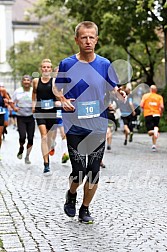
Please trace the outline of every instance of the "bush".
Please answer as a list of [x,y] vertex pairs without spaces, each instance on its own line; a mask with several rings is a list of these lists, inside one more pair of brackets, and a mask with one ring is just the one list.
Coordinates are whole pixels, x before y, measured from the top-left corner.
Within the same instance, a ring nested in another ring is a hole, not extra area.
[[[167,132],[167,119],[165,114],[161,117],[159,125],[159,131],[162,132]],[[140,126],[138,132],[141,133],[147,133],[147,130],[145,124],[145,120],[143,114],[141,114],[140,117]]]
[[147,133],[147,130],[145,124],[145,120],[143,114],[143,112],[140,116],[139,121],[140,119],[140,126],[138,130],[139,133]]

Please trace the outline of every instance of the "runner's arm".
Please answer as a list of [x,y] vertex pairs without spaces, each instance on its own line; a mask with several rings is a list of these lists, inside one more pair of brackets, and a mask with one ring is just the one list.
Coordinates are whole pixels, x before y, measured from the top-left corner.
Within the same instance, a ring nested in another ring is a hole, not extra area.
[[37,92],[38,78],[34,78],[36,79],[33,79],[32,83],[33,87],[32,98],[32,112],[34,113],[35,112],[35,108],[37,100],[36,94]]
[[62,106],[62,108],[66,111],[74,111],[75,109],[75,108],[72,104],[71,102],[75,100],[76,99],[66,99],[64,95],[63,96],[63,92],[61,89],[60,91],[58,90],[56,85],[55,84],[52,86],[52,90],[57,99],[61,102]]

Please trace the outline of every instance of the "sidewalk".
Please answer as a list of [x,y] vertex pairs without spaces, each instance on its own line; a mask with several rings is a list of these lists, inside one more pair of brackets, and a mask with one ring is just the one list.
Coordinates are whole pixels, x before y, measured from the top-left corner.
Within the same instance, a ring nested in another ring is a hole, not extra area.
[[[113,135],[112,150],[105,152],[104,161],[106,168],[101,170],[101,174],[99,187],[91,205],[90,210],[95,220],[94,225],[87,225],[79,223],[77,217],[70,219],[64,214],[63,207],[65,199],[65,193],[68,187],[68,177],[71,170],[70,162],[64,165],[61,164],[60,141],[60,136],[58,136],[55,155],[51,159],[51,168],[54,174],[50,177],[43,177],[43,162],[40,147],[40,138],[38,130],[36,130],[34,142],[34,146],[31,157],[32,164],[28,165],[24,163],[24,159],[18,160],[16,156],[18,151],[18,133],[9,126],[5,141],[3,141],[2,152],[3,159],[0,164],[0,239],[3,243],[4,251],[0,247],[0,252],[63,252],[67,251],[72,252],[96,252],[103,251],[107,252],[111,251],[116,252],[137,252],[141,251],[150,252],[163,252],[167,251],[167,210],[166,206],[167,184],[167,167],[166,163],[167,147],[167,133],[161,133],[158,142],[158,153],[151,152],[151,139],[145,134],[134,134],[134,141],[126,146],[123,145],[124,137],[122,132],[117,132]],[[82,185],[78,192],[77,216],[82,199]]]

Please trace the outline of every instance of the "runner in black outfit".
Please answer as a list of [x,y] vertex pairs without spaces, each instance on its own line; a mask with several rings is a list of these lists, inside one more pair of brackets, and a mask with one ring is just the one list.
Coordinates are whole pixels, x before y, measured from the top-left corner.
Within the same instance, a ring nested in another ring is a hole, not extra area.
[[51,149],[53,136],[54,134],[54,124],[56,124],[56,111],[55,104],[56,98],[52,91],[52,88],[53,78],[51,78],[52,66],[50,59],[44,59],[41,64],[42,77],[40,78],[35,78],[33,81],[33,92],[32,96],[33,104],[33,111],[35,114],[36,121],[40,131],[41,137],[41,144],[42,152],[44,163],[44,175],[51,175],[49,164],[49,152]]

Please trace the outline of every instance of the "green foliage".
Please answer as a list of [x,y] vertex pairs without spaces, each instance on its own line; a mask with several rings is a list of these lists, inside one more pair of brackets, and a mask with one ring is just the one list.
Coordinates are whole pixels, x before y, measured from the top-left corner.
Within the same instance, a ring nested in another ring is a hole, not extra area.
[[[159,125],[159,131],[162,132],[167,132],[167,118],[165,114],[161,117]],[[141,114],[140,117],[140,127],[138,131],[140,133],[147,133],[147,130],[145,124],[145,120],[143,114]]]
[[138,132],[141,133],[146,133],[147,131],[145,124],[145,122],[143,114],[143,112],[140,116],[139,121],[140,119],[140,126]]
[[[38,32],[39,34],[34,43],[27,45],[28,51],[25,49],[23,54],[18,54],[19,60],[17,56],[17,48],[14,60],[10,55],[14,55],[11,48],[9,57],[10,64],[16,68],[15,71],[16,75],[20,71],[24,72],[32,66],[38,67],[43,58],[50,58],[56,66],[62,58],[74,53],[78,50],[74,42],[73,36],[74,32],[74,28],[77,23],[83,20],[90,20],[96,22],[99,28],[99,42],[96,48],[97,52],[111,60],[122,59],[126,60],[129,53],[130,57],[130,62],[133,68],[133,74],[132,81],[140,81],[145,82],[150,85],[154,83],[154,75],[164,56],[164,42],[162,39],[162,34],[167,24],[167,10],[165,0],[160,1],[146,0],[140,0],[136,1],[132,0],[72,0],[39,0],[32,11],[42,20],[42,26]],[[29,66],[29,68],[23,69],[25,64]],[[18,45],[22,49],[23,44]]]
[[3,243],[1,239],[0,240],[0,250],[1,252],[5,252],[4,248],[3,247]]
[[160,132],[167,132],[167,117],[165,116],[163,116],[160,120],[159,129],[160,127]]
[[163,132],[167,132],[167,84],[164,89],[159,92],[163,97],[164,101],[164,110],[163,115],[160,121],[160,131]]
[[161,95],[163,96],[164,102],[164,114],[166,118],[166,124],[167,122],[167,84],[163,90],[162,89]]
[[[163,51],[164,47],[159,35],[163,33],[163,29],[167,23],[166,21],[167,17],[165,6],[165,1],[144,0],[133,1],[135,0],[126,0],[128,1],[120,0],[70,0],[66,1],[52,0],[52,3],[68,7],[70,16],[76,17],[78,21],[87,20],[94,21],[99,27],[100,32],[99,43],[99,47],[96,48],[106,54],[106,50],[102,48],[113,45],[119,46],[125,50],[126,54],[129,52],[131,57],[133,69],[137,69],[134,73],[133,79],[136,79],[140,77],[150,85],[154,83],[154,73],[156,68],[161,62],[164,57]],[[107,58],[111,58],[109,54]]]
[[33,72],[39,72],[40,64],[43,58],[50,58],[53,64],[53,66],[57,66],[61,60],[69,55],[76,53],[78,49],[74,42],[74,34],[73,25],[75,21],[73,18],[69,18],[67,14],[68,14],[67,9],[62,7],[60,11],[57,7],[50,6],[49,8],[46,8],[46,1],[40,0],[38,4],[33,11],[37,15],[41,18],[42,17],[46,18],[42,21],[41,19],[41,27],[37,30],[38,34],[37,38],[32,42],[21,42],[17,44],[8,51],[7,55],[7,59],[13,70],[13,75],[15,79],[18,78],[24,74],[28,74],[32,75]]
[[32,43],[28,42],[21,42],[10,49],[7,54],[7,58],[9,63],[13,69],[13,73],[14,77],[19,77],[25,74],[27,74],[31,75],[33,71],[38,71],[38,67],[39,55],[37,58],[34,54],[34,53],[36,50]]

